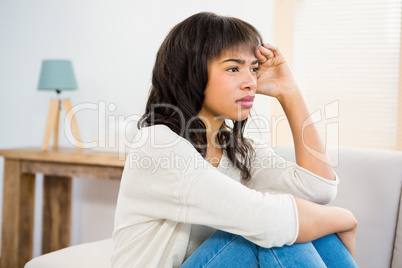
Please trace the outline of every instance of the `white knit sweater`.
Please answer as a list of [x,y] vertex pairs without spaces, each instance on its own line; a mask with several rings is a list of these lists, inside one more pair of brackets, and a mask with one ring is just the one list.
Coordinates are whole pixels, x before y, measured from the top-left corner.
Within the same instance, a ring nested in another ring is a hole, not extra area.
[[297,210],[293,195],[321,204],[328,203],[335,197],[338,180],[330,181],[320,177],[274,154],[271,148],[258,141],[253,141],[256,154],[251,170],[252,180],[246,185],[240,183],[240,173],[224,154],[217,169],[205,161],[190,143],[162,124],[141,129],[136,136],[126,162],[121,182],[116,211],[114,234],[114,251],[112,259],[113,267],[179,267],[185,258],[201,244],[206,237],[199,238],[191,232],[192,227],[207,226],[240,235],[256,244],[265,247],[281,246],[293,244],[298,234],[298,221]]

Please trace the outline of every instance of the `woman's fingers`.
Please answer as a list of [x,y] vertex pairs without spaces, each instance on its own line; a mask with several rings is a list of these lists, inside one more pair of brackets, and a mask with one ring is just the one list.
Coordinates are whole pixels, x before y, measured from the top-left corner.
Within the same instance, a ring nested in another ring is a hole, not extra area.
[[259,64],[265,64],[266,61],[268,61],[267,57],[262,54],[259,48],[257,49],[255,54],[258,60],[259,60]]
[[268,43],[264,43],[266,44],[263,44],[263,47],[270,51],[275,57],[277,57],[281,56],[281,51],[277,47],[272,45]]
[[265,63],[269,64],[264,66],[268,67],[269,66],[274,66],[279,65],[285,62],[286,62],[286,60],[284,56],[280,50],[277,47],[267,43],[261,46],[260,45],[255,53],[260,65],[264,65]]
[[259,46],[257,50],[256,51],[256,56],[259,61],[260,64],[264,64],[268,61],[273,59],[275,56],[274,52],[268,47],[267,48],[265,43],[264,46]]
[[260,46],[258,49],[262,55],[266,57],[268,60],[274,58],[275,54],[274,56],[274,52],[267,48],[263,46]]

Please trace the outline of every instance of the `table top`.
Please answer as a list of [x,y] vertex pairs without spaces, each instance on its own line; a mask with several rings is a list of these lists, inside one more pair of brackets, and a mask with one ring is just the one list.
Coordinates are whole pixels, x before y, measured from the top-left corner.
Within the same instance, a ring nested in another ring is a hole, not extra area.
[[14,149],[8,149],[0,150],[0,155],[8,159],[50,162],[95,165],[109,166],[124,167],[125,161],[125,155],[120,155],[116,152],[107,152],[97,151],[86,149],[79,150],[75,148],[62,148],[54,149],[50,148],[49,151],[42,151],[41,148],[18,148]]

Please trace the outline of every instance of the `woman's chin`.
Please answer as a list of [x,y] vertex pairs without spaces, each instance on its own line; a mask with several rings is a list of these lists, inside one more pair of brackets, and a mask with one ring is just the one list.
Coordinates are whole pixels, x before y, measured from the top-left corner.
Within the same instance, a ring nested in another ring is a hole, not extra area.
[[243,121],[248,118],[249,114],[249,112],[245,113],[244,112],[240,114],[229,118],[232,120],[235,121]]

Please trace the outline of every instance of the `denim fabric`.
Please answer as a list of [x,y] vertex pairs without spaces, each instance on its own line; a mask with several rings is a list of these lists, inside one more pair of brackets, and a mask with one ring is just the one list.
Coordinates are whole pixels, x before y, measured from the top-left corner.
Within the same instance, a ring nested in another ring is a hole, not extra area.
[[250,268],[267,267],[280,268],[284,267],[289,268],[309,268],[328,267],[345,268],[358,267],[354,260],[342,243],[335,234],[329,235],[308,243],[296,244],[289,246],[266,248],[258,246],[240,236],[221,231],[217,231],[209,238],[182,264],[181,268],[194,268],[198,267],[219,268]]

